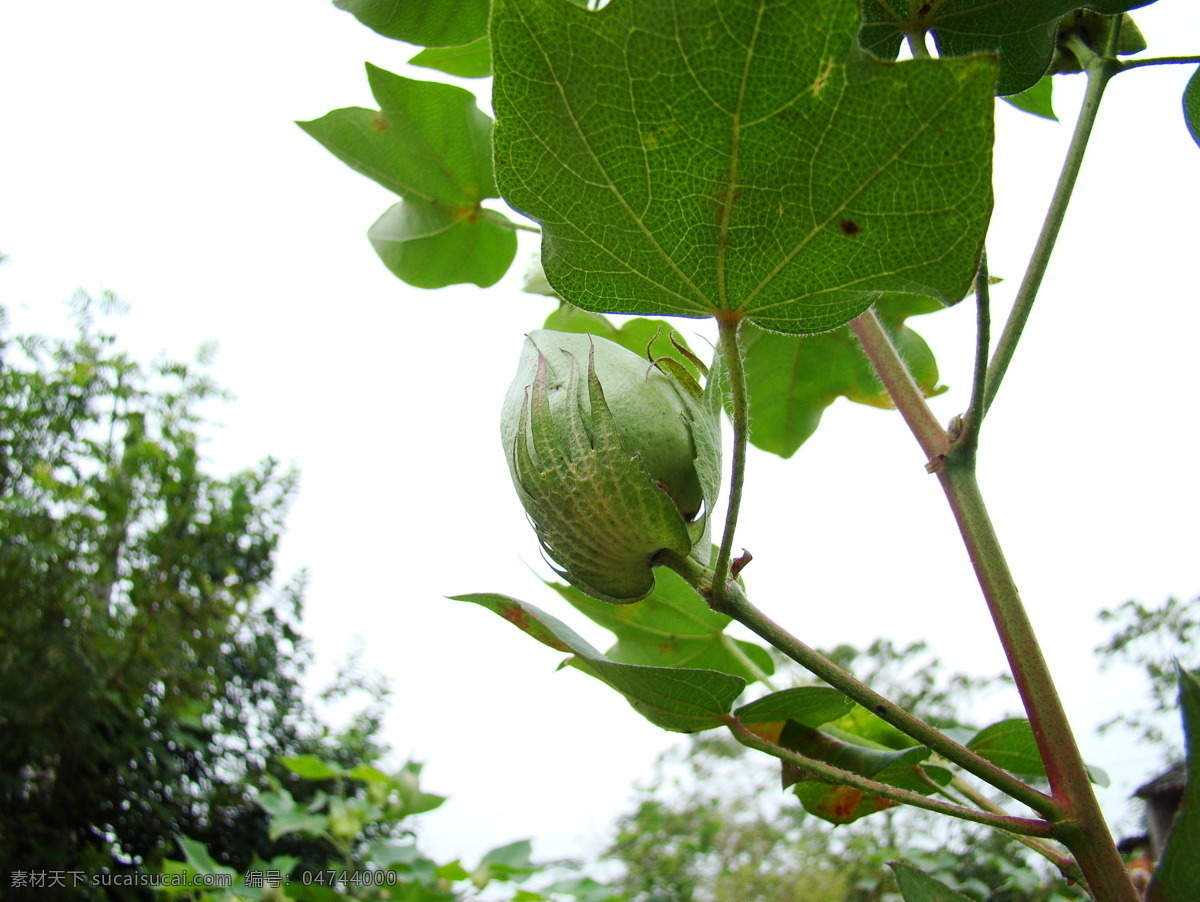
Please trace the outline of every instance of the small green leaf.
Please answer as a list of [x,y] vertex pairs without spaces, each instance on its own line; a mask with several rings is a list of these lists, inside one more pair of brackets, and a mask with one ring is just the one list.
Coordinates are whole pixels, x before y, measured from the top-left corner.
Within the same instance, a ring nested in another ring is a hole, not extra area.
[[660,319],[638,317],[627,320],[618,327],[606,317],[563,302],[546,319],[543,328],[556,331],[591,334],[612,341],[648,360],[667,358],[682,367],[694,381],[703,375],[692,359],[692,354],[686,341],[670,322]]
[[370,783],[389,784],[396,782],[391,775],[385,773],[377,768],[367,764],[359,764],[344,774],[349,778],[358,781]]
[[774,692],[737,709],[734,713],[741,722],[748,725],[788,720],[814,728],[843,716],[850,710],[854,703],[839,691],[830,687],[814,686],[804,686]]
[[177,834],[176,839],[185,857],[187,864],[199,874],[206,875],[231,874],[235,873],[232,868],[219,865],[213,858],[204,844]]
[[489,6],[488,0],[334,0],[336,6],[350,12],[366,26],[387,37],[418,45],[439,47],[464,44],[486,35]]
[[486,607],[548,646],[574,655],[570,663],[606,683],[624,696],[635,709],[653,723],[665,729],[680,732],[693,732],[719,727],[747,683],[739,677],[710,670],[639,666],[610,661],[565,624],[535,607],[507,596],[491,593],[456,596],[453,600],[469,601]]
[[390,207],[368,231],[368,237],[380,258],[390,271],[405,282],[418,288],[433,289],[453,284],[472,283],[482,287],[493,285],[506,273],[516,255],[517,241],[515,231],[492,220],[508,221],[502,214],[482,211],[478,208],[451,210],[419,200],[404,200]]
[[[680,576],[664,568],[657,570],[654,591],[638,604],[618,606],[596,600],[568,585],[552,582],[546,583],[579,611],[618,637],[616,644],[604,652],[608,659],[619,663],[666,667],[688,667],[729,673],[753,683],[760,673],[774,673],[774,665],[766,650],[752,643],[735,640],[723,633],[731,618],[712,611],[705,602]],[[758,672],[747,666],[744,659],[751,661]]]
[[490,118],[476,108],[474,95],[457,87],[408,79],[368,65],[368,77],[380,110],[342,109],[300,126],[346,164],[402,197],[404,202],[392,206],[371,228],[367,235],[386,266],[402,280],[419,288],[436,288],[463,282],[488,287],[504,275],[516,254],[517,240],[506,216],[483,208],[482,199],[497,196],[491,168]]
[[[785,335],[746,324],[742,330],[750,414],[750,440],[756,447],[787,459],[816,431],[824,410],[840,397],[874,407],[890,408],[891,400],[848,325],[825,333],[803,336]],[[947,389],[939,384],[938,364],[925,341],[905,325],[906,318],[945,309],[939,302],[919,295],[886,294],[872,305],[926,397],[942,393]]]
[[1180,705],[1184,725],[1186,760],[1186,780],[1183,799],[1166,848],[1147,893],[1147,902],[1193,902],[1200,897],[1200,855],[1195,854],[1200,847],[1200,679],[1197,672],[1190,673],[1179,667]]
[[1058,118],[1053,109],[1053,77],[1048,75],[1043,77],[1031,87],[1021,92],[1002,97],[1003,100],[1018,109],[1036,116],[1058,122]]
[[454,882],[469,879],[471,875],[461,864],[459,860],[454,861],[440,866],[436,869],[436,874],[439,879]]
[[428,47],[409,60],[410,65],[434,69],[454,76],[466,78],[481,78],[491,75],[491,59],[489,38],[485,35],[464,45],[441,47]]
[[299,756],[279,759],[288,770],[304,779],[315,780],[330,779],[344,775],[344,770],[334,762],[327,762],[314,755],[303,755]]
[[905,862],[894,861],[889,863],[895,874],[904,902],[975,902],[913,866]]
[[1183,109],[1185,122],[1194,141],[1200,146],[1200,67],[1189,80],[1183,94]]
[[497,196],[491,166],[491,119],[477,108],[473,94],[455,86],[408,79],[367,64],[368,80],[380,108],[378,112],[359,108],[338,109],[317,120],[297,124],[350,167],[401,196],[461,209],[475,207],[482,198]]
[[480,890],[493,880],[505,881],[517,877],[525,876],[533,872],[535,868],[531,861],[532,847],[529,840],[521,840],[492,849],[485,854],[471,876],[472,880]]
[[261,793],[257,800],[260,807],[270,815],[269,837],[273,840],[285,834],[296,833],[304,835],[319,836],[325,832],[328,826],[328,818],[324,815],[310,813],[305,807],[297,803],[291,794],[285,788]]
[[796,333],[824,331],[850,321],[884,291],[920,292],[953,304],[971,285],[990,213],[994,61],[984,57],[883,64],[866,54],[855,39],[859,18],[857,0],[807,0],[803,3],[767,3],[762,0],[640,0],[589,11],[560,0],[495,0],[492,21],[496,175],[507,201],[542,224],[542,261],[551,285],[568,301],[591,311],[700,317],[735,312],[765,328]]
[[[982,757],[1018,776],[1045,778],[1046,772],[1029,721],[1022,718],[1013,718],[1000,721],[982,729],[966,743],[967,747]],[[1086,764],[1087,772],[1093,783],[1102,786],[1109,786],[1109,778],[1103,769]]]

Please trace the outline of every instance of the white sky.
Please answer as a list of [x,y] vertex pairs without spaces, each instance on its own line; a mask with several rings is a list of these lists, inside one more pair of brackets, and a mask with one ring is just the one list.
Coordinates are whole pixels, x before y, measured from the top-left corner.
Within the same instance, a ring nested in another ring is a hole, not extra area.
[[[214,375],[240,399],[220,409],[208,451],[213,469],[228,472],[270,454],[299,466],[303,480],[278,564],[281,578],[304,566],[312,573],[305,626],[325,680],[360,636],[366,662],[392,679],[396,696],[386,735],[399,754],[427,760],[426,785],[453,798],[426,822],[422,843],[436,856],[473,858],[490,846],[531,835],[542,857],[595,850],[637,779],[674,738],[646,724],[615,694],[576,671],[554,672],[560,657],[482,609],[443,600],[470,591],[507,591],[573,620],[528,568],[546,573],[510,485],[496,433],[499,409],[526,331],[536,327],[553,304],[518,292],[520,261],[500,288],[421,292],[396,281],[375,258],[364,231],[395,198],[345,167],[292,124],[343,106],[373,106],[361,63],[400,71],[413,50],[375,35],[323,0],[214,0],[201,6],[149,0],[63,1],[0,8],[0,93],[6,115],[0,158],[0,296],[16,331],[65,331],[65,301],[78,288],[116,291],[134,310],[113,326],[133,353],[188,358],[205,339],[220,342]],[[1013,368],[984,431],[980,481],[1089,759],[1109,769],[1117,785],[1103,797],[1113,817],[1156,760],[1143,749],[1096,740],[1090,726],[1143,694],[1126,676],[1097,677],[1090,649],[1105,636],[1093,614],[1133,596],[1150,603],[1199,591],[1196,337],[1200,328],[1195,211],[1200,208],[1200,154],[1181,122],[1180,97],[1190,66],[1131,72],[1112,83],[1060,247]],[[1002,667],[1001,655],[942,497],[898,416],[839,402],[793,461],[754,457],[738,542],[756,557],[746,573],[754,600],[813,645],[927,637],[950,666],[987,673]],[[1000,196],[989,247],[999,319],[1017,283],[1058,168],[1081,85],[1059,79],[1059,125],[1000,110],[996,179]],[[974,309],[963,306],[914,323],[935,348],[951,391],[932,403],[943,422],[966,406]],[[1135,14],[1157,56],[1200,51],[1200,7],[1166,0]]]

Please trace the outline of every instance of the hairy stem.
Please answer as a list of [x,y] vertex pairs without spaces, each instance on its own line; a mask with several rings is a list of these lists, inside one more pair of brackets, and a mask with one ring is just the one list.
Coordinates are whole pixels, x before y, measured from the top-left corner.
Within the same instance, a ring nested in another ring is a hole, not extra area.
[[742,496],[746,463],[749,423],[746,381],[739,335],[741,317],[724,317],[718,319],[721,354],[727,369],[731,398],[734,444],[731,466],[731,481],[724,530],[713,570],[712,597],[718,604],[725,592],[730,572],[731,555]]
[[991,813],[953,803],[944,802],[918,793],[875,781],[788,749],[763,739],[734,717],[727,717],[726,724],[741,743],[794,765],[804,771],[804,779],[852,787],[873,796],[989,826],[1010,833],[1043,837],[1049,837],[1049,826],[1045,821]]
[[1086,69],[1087,85],[1080,111],[1057,184],[1030,261],[988,369],[982,413],[989,409],[1008,368],[1030,315],[1064,219],[1105,89],[1112,76],[1120,70],[1121,64],[1115,60],[1093,55]]

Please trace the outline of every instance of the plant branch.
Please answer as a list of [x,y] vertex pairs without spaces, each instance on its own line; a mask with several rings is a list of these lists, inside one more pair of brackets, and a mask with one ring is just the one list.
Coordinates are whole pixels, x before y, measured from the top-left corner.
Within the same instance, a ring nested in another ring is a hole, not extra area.
[[719,604],[727,590],[734,537],[741,504],[745,472],[749,426],[746,380],[739,337],[741,317],[718,317],[721,354],[727,368],[731,397],[734,444],[731,466],[731,481],[724,530],[713,570],[710,604]]
[[1081,107],[1059,178],[1030,261],[988,369],[982,415],[989,409],[1009,366],[1029,317],[1063,222],[1107,83],[1123,64],[1095,55],[1086,66],[1087,85]]
[[[1077,862],[1070,856],[1040,839],[1025,835],[1009,832],[1010,837],[1040,855],[1056,867],[1066,880],[1086,886],[1086,882]],[[948,787],[937,786],[938,791],[953,801],[960,801],[950,790],[951,788],[961,796],[984,810],[997,814],[1005,814],[1005,810],[956,774]]]
[[1119,71],[1125,71],[1150,66],[1186,64],[1200,64],[1200,56],[1173,56],[1169,57],[1152,58],[1137,60],[1119,61]]
[[950,439],[927,405],[923,394],[915,382],[884,328],[871,308],[852,320],[850,324],[893,402],[908,424],[929,461],[930,469],[934,469],[950,448]]
[[[1027,713],[1049,780],[1055,805],[1053,813],[1034,808],[1055,823],[1054,836],[1069,847],[1098,897],[1110,902],[1135,899],[1134,890],[1104,820],[1063,707],[978,488],[972,455],[961,453],[955,448],[931,460],[957,523]],[[862,346],[923,450],[929,453],[933,441],[926,408],[906,370],[901,377],[895,372],[905,367],[891,341],[876,341],[868,324]],[[1004,788],[946,754],[946,757],[1000,789]]]
[[726,718],[726,724],[742,744],[766,753],[801,769],[805,780],[849,786],[869,795],[985,825],[1010,833],[1043,837],[1050,836],[1050,825],[1042,820],[1019,818],[1004,814],[998,815],[954,803],[944,802],[919,793],[878,782],[788,749],[763,739],[734,717]]
[[[741,623],[785,655],[889,724],[1049,820],[1061,818],[1062,810],[1054,800],[946,736],[934,727],[883,696],[773,621],[751,603],[737,583],[729,580],[719,605],[713,604],[714,608]],[[712,570],[703,567],[691,559],[676,555],[663,555],[660,562],[675,571],[712,604]]]

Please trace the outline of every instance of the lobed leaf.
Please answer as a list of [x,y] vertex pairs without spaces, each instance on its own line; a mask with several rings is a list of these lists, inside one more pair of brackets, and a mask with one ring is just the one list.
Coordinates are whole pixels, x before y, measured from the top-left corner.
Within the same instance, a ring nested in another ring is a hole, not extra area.
[[516,237],[503,214],[482,208],[482,200],[498,196],[491,168],[491,119],[477,108],[473,94],[453,86],[407,79],[368,64],[368,78],[380,111],[352,108],[333,111],[320,119],[297,124],[354,170],[374,180],[402,198],[375,223],[367,235],[388,269],[408,283],[426,289],[467,282],[485,287],[495,283],[509,268],[517,248]]
[[677,732],[697,732],[722,725],[733,703],[745,687],[746,681],[730,674],[709,670],[632,665],[611,661],[559,620],[533,606],[504,595],[491,593],[458,596],[453,599],[479,604],[493,611],[550,647],[573,654],[570,663],[597,678],[625,696],[632,707],[657,726]]
[[697,317],[737,313],[765,328],[796,333],[833,329],[860,313],[883,291],[919,292],[951,304],[970,288],[990,212],[994,61],[984,57],[883,64],[857,45],[858,11],[854,0],[775,3],[764,0],[617,0],[594,12],[561,0],[496,0],[492,24],[497,181],[506,201],[542,224],[542,261],[551,286],[568,302],[592,311]]

